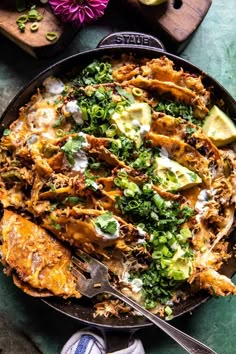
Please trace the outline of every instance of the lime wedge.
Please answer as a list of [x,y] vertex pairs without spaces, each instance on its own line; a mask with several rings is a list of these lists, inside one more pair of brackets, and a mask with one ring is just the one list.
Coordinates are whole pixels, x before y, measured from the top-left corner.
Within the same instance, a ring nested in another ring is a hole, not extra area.
[[224,146],[235,141],[236,141],[236,127],[233,121],[221,110],[215,105],[214,105],[210,111],[207,117],[203,126],[203,130],[206,135],[211,139],[214,144],[218,147]]
[[167,1],[168,0],[139,0],[142,4],[150,6],[158,5]]

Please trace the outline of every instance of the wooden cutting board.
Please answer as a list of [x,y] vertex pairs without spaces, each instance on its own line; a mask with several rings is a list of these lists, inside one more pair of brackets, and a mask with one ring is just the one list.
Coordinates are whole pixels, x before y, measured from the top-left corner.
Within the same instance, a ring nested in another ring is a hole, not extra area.
[[129,4],[129,9],[131,17],[138,16],[141,21],[143,20],[150,28],[153,34],[163,41],[168,50],[179,52],[187,45],[192,35],[198,27],[206,15],[211,5],[212,0],[169,0],[161,5],[153,6],[147,6],[140,3],[139,0],[123,0],[124,2]]
[[[180,52],[190,40],[191,36],[198,27],[210,8],[212,0],[167,0],[167,2],[157,6],[146,6],[140,3],[139,0],[122,0],[121,4],[125,11],[128,11],[133,23],[146,23],[152,34],[162,40],[168,50],[174,52]],[[38,58],[52,56],[62,50],[67,46],[78,31],[70,25],[62,23],[53,13],[48,5],[42,5],[39,1],[35,0],[30,1],[37,4],[37,9],[43,16],[38,32],[30,32],[30,23],[27,23],[25,32],[21,33],[17,27],[16,20],[21,13],[16,12],[15,1],[7,0],[0,0],[0,31],[19,46],[33,56]],[[45,36],[46,32],[52,31],[57,33],[57,39],[50,43]],[[111,9],[114,2],[119,0],[110,0]],[[140,31],[144,26],[140,25]]]
[[[38,11],[43,15],[43,19],[39,22],[39,28],[37,32],[31,32],[30,28],[31,22],[27,22],[25,32],[20,32],[16,23],[17,18],[21,15],[27,13],[27,11],[17,12],[15,6],[15,1],[5,0],[0,0],[0,32],[14,42],[20,47],[36,58],[52,56],[66,47],[78,31],[70,25],[62,23],[52,12],[50,7],[36,2]],[[53,42],[46,40],[46,32],[57,32],[57,37]]]

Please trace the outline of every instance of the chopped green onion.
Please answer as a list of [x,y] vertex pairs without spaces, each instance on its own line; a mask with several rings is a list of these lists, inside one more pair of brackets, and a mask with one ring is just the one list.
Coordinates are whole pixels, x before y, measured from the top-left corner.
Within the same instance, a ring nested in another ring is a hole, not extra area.
[[159,209],[163,207],[164,203],[164,199],[158,194],[156,193],[153,197],[153,201],[157,207],[158,209],[159,207]]
[[47,32],[46,35],[46,39],[49,41],[54,41],[58,38],[58,34],[55,32]]
[[61,129],[57,129],[56,132],[57,137],[62,137],[64,135],[64,131]]
[[36,8],[35,4],[34,6],[32,6],[30,10],[28,12],[28,18],[31,22],[31,20],[36,21],[34,20],[38,21],[41,21],[43,19],[43,15],[39,13],[36,9]]
[[166,306],[164,310],[167,316],[168,316],[172,315],[173,311],[172,310],[169,306]]
[[36,32],[38,30],[39,26],[39,24],[35,22],[31,24],[30,29],[32,32]]
[[105,133],[106,135],[106,137],[111,138],[112,138],[117,134],[117,130],[115,125],[114,124],[112,125],[107,129]]
[[141,97],[143,94],[143,90],[139,88],[135,87],[132,89],[132,93],[134,96]]
[[16,22],[17,24],[22,23],[26,23],[28,20],[28,16],[26,14],[22,14],[24,15],[20,15],[17,19]]
[[54,185],[54,184],[51,183],[50,186],[50,190],[51,188],[52,192],[56,193],[56,189]]
[[26,31],[25,30],[25,24],[23,22],[19,22],[18,25],[19,30],[22,32]]

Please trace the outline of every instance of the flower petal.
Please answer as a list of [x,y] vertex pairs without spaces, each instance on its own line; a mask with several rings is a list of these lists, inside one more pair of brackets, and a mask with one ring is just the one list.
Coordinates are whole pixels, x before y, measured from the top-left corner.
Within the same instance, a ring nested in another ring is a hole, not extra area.
[[49,3],[52,8],[53,12],[57,15],[61,16],[62,21],[67,22],[73,22],[77,27],[84,23],[89,22],[96,19],[104,14],[104,10],[108,4],[109,0],[85,0],[81,2],[76,0],[49,0]]

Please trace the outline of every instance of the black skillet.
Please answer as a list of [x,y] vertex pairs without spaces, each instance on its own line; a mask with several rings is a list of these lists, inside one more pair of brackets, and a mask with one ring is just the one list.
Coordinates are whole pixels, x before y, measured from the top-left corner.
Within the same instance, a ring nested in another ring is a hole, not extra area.
[[[44,79],[50,75],[58,76],[73,75],[93,60],[106,56],[118,57],[123,53],[131,53],[138,57],[156,58],[165,55],[169,58],[174,61],[176,68],[181,68],[192,73],[201,74],[202,72],[199,68],[181,58],[166,52],[162,43],[154,37],[149,35],[132,32],[117,32],[106,37],[101,41],[96,49],[77,54],[63,60],[51,66],[38,75],[25,87],[19,92],[6,109],[2,116],[0,123],[0,132],[18,117],[18,111],[20,107],[27,103],[32,95],[42,83]],[[131,331],[147,327],[152,325],[148,320],[139,316],[135,317],[127,315],[120,318],[113,318],[93,317],[93,310],[91,301],[87,299],[75,300],[77,301],[54,298],[43,299],[44,303],[52,307],[58,311],[85,324],[100,327],[106,330],[114,330]],[[208,87],[213,87],[213,96],[222,98],[227,108],[227,113],[232,117],[236,117],[236,102],[230,94],[215,80],[204,72],[204,84]],[[174,317],[177,317],[196,308],[198,306],[208,300],[210,296],[204,292],[200,292],[175,306],[174,311]],[[222,268],[222,273],[230,277],[232,277],[236,270],[236,257],[233,256]],[[236,243],[236,231],[230,235],[230,247],[233,253],[233,247]]]

